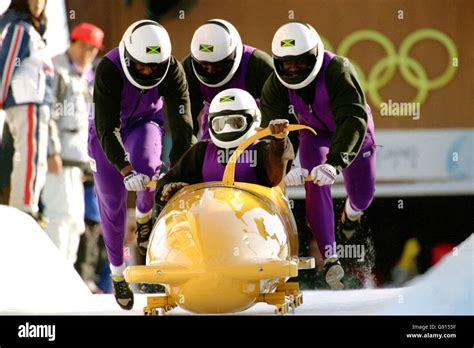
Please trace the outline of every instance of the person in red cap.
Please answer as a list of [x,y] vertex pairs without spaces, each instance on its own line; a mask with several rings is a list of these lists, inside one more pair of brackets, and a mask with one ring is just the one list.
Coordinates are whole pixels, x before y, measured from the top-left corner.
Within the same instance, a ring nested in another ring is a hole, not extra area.
[[81,234],[85,231],[84,218],[84,192],[82,179],[89,163],[87,151],[88,127],[88,118],[92,103],[92,92],[94,77],[92,66],[99,51],[103,46],[104,32],[98,27],[89,23],[82,23],[73,28],[70,36],[71,42],[68,51],[53,58],[53,62],[55,70],[54,97],[50,127],[52,131],[58,132],[60,141],[55,147],[51,142],[48,147],[48,172],[42,198],[45,204],[44,213],[50,221],[45,230],[65,258],[72,263],[76,262],[77,252]]
[[89,23],[81,23],[75,27],[71,33],[71,41],[73,42],[78,41],[89,45],[94,47],[98,49],[102,49],[103,47],[104,33],[101,29],[94,25]]

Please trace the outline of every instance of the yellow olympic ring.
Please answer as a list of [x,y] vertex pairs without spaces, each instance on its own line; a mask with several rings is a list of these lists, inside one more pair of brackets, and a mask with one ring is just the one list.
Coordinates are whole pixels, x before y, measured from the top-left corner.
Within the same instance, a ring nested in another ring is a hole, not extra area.
[[[392,42],[384,35],[379,32],[372,30],[361,30],[353,33],[346,37],[339,45],[337,53],[342,56],[346,56],[351,46],[360,41],[371,40],[381,45],[387,54],[387,56],[394,59],[396,56],[396,49]],[[393,77],[396,71],[396,61],[390,61],[389,69],[385,72],[376,88],[380,88],[386,85]],[[357,65],[352,62],[358,73],[364,86],[368,84],[373,84],[377,81],[368,81],[364,84],[365,80],[363,70]]]
[[[413,45],[422,40],[427,39],[438,41],[446,47],[449,55],[449,61],[452,62],[454,58],[456,58],[458,53],[454,42],[445,34],[437,30],[429,28],[416,31],[407,36],[400,46],[400,71],[403,77],[414,87],[419,88],[417,79],[414,78],[407,66],[405,58],[408,58],[408,54]],[[456,67],[452,64],[449,64],[443,74],[429,82],[428,80],[428,90],[437,89],[446,85],[453,77],[456,71]]]
[[[377,77],[384,68],[393,64],[393,57],[385,57],[376,63],[372,69],[369,74],[369,82],[367,86],[368,95],[373,103],[380,108],[383,101],[378,92],[377,84],[370,82],[375,81]],[[414,59],[410,57],[407,57],[407,65],[416,72],[418,78],[419,84],[419,90],[414,100],[416,102],[423,103],[428,95],[428,77],[424,69],[419,62]]]
[[[402,77],[413,87],[419,89],[413,102],[423,103],[426,99],[430,90],[438,89],[449,83],[456,73],[456,66],[450,63],[441,75],[431,80],[429,79],[425,70],[419,62],[409,56],[409,53],[413,46],[420,41],[431,39],[439,42],[447,49],[451,63],[458,55],[457,47],[452,39],[447,35],[435,29],[429,28],[424,28],[416,31],[407,36],[400,44],[398,55],[394,44],[383,34],[374,30],[362,30],[352,33],[342,40],[336,52],[337,55],[346,57],[351,47],[361,41],[373,41],[378,44],[380,44],[386,53],[386,56],[377,62],[371,69],[367,78],[364,72],[357,63],[351,60],[351,62],[359,76],[362,87],[367,93],[372,103],[379,109],[383,101],[378,91],[386,85],[393,77],[396,72],[398,66]],[[322,39],[326,49],[333,51],[331,46],[327,39],[323,38]]]

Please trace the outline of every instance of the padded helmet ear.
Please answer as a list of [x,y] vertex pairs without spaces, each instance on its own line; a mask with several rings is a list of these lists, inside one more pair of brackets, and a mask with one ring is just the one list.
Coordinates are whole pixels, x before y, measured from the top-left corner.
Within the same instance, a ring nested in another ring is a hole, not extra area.
[[[324,55],[324,46],[318,34],[314,28],[307,23],[299,22],[291,22],[284,25],[277,30],[273,38],[272,45],[272,53],[274,62],[275,72],[281,83],[286,87],[292,89],[299,89],[305,87],[311,83],[316,77],[321,68]],[[286,74],[283,68],[283,61],[301,61],[306,63],[307,69],[295,75]]]
[[[130,83],[141,89],[150,89],[160,84],[165,77],[169,67],[171,55],[171,44],[169,36],[165,28],[156,22],[149,20],[142,20],[134,23],[126,30],[119,45],[120,58],[122,67],[125,74]],[[136,66],[138,64],[149,67],[153,72],[149,75],[143,75],[138,72]]]
[[[241,89],[233,88],[222,91],[213,98],[210,105],[208,119],[209,131],[212,142],[218,147],[223,148],[235,148],[255,133],[255,128],[259,127],[261,122],[261,114],[256,102],[252,95],[246,91]],[[213,120],[216,118],[222,119],[223,117],[236,118],[239,116],[245,118],[246,122],[245,126],[238,130],[232,129],[230,127],[217,130],[213,128]]]
[[[224,20],[218,19],[214,19],[208,21],[196,30],[191,41],[191,55],[193,70],[200,82],[209,87],[219,87],[224,85],[232,79],[240,64],[243,52],[243,45],[239,34],[236,28],[230,23]],[[203,64],[214,67],[215,72],[211,73],[203,67]]]

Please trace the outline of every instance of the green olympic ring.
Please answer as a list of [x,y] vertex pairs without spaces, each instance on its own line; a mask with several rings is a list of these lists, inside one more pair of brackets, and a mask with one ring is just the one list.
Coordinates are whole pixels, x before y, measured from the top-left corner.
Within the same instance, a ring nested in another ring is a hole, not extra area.
[[[451,81],[456,72],[456,66],[453,64],[449,64],[444,72],[439,76],[431,80],[429,79],[423,66],[413,58],[409,57],[409,53],[413,46],[420,41],[430,39],[440,42],[448,51],[450,61],[454,61],[458,54],[457,48],[453,40],[447,35],[435,29],[429,28],[423,28],[412,33],[405,38],[400,45],[398,55],[395,46],[384,34],[374,30],[362,30],[352,33],[342,40],[336,52],[340,56],[347,56],[351,47],[361,41],[373,41],[381,45],[387,55],[377,62],[371,69],[367,78],[359,65],[351,60],[351,62],[359,76],[363,88],[368,94],[373,104],[380,108],[383,101],[379,94],[379,89],[384,87],[393,77],[396,72],[398,66],[402,77],[413,87],[418,89],[414,102],[422,103],[426,100],[429,91],[443,87]],[[327,39],[321,37],[323,41],[325,48],[332,51],[332,47]]]

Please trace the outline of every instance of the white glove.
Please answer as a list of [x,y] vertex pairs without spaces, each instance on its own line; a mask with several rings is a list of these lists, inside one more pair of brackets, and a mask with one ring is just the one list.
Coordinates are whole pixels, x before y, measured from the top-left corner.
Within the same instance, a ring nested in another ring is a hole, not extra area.
[[315,184],[320,185],[318,186],[331,185],[334,183],[337,176],[337,171],[332,165],[328,164],[324,164],[316,166],[312,169],[311,173],[311,177]]
[[133,171],[125,177],[124,178],[124,184],[127,190],[130,191],[143,191],[147,188],[146,186],[150,180],[150,178],[146,175],[139,173],[138,174],[135,170],[131,170]]
[[167,173],[168,171],[169,173],[169,168],[166,167],[166,165],[162,164],[156,171],[154,175],[152,176],[151,181],[155,181],[156,182],[163,178]]
[[156,181],[156,182],[163,178],[166,174],[166,173],[157,171],[153,176],[151,180],[152,181]]
[[286,176],[284,179],[284,182],[286,186],[295,186],[304,185],[305,181],[305,177],[308,176],[309,172],[307,169],[302,168],[298,167],[293,167],[290,171]]

